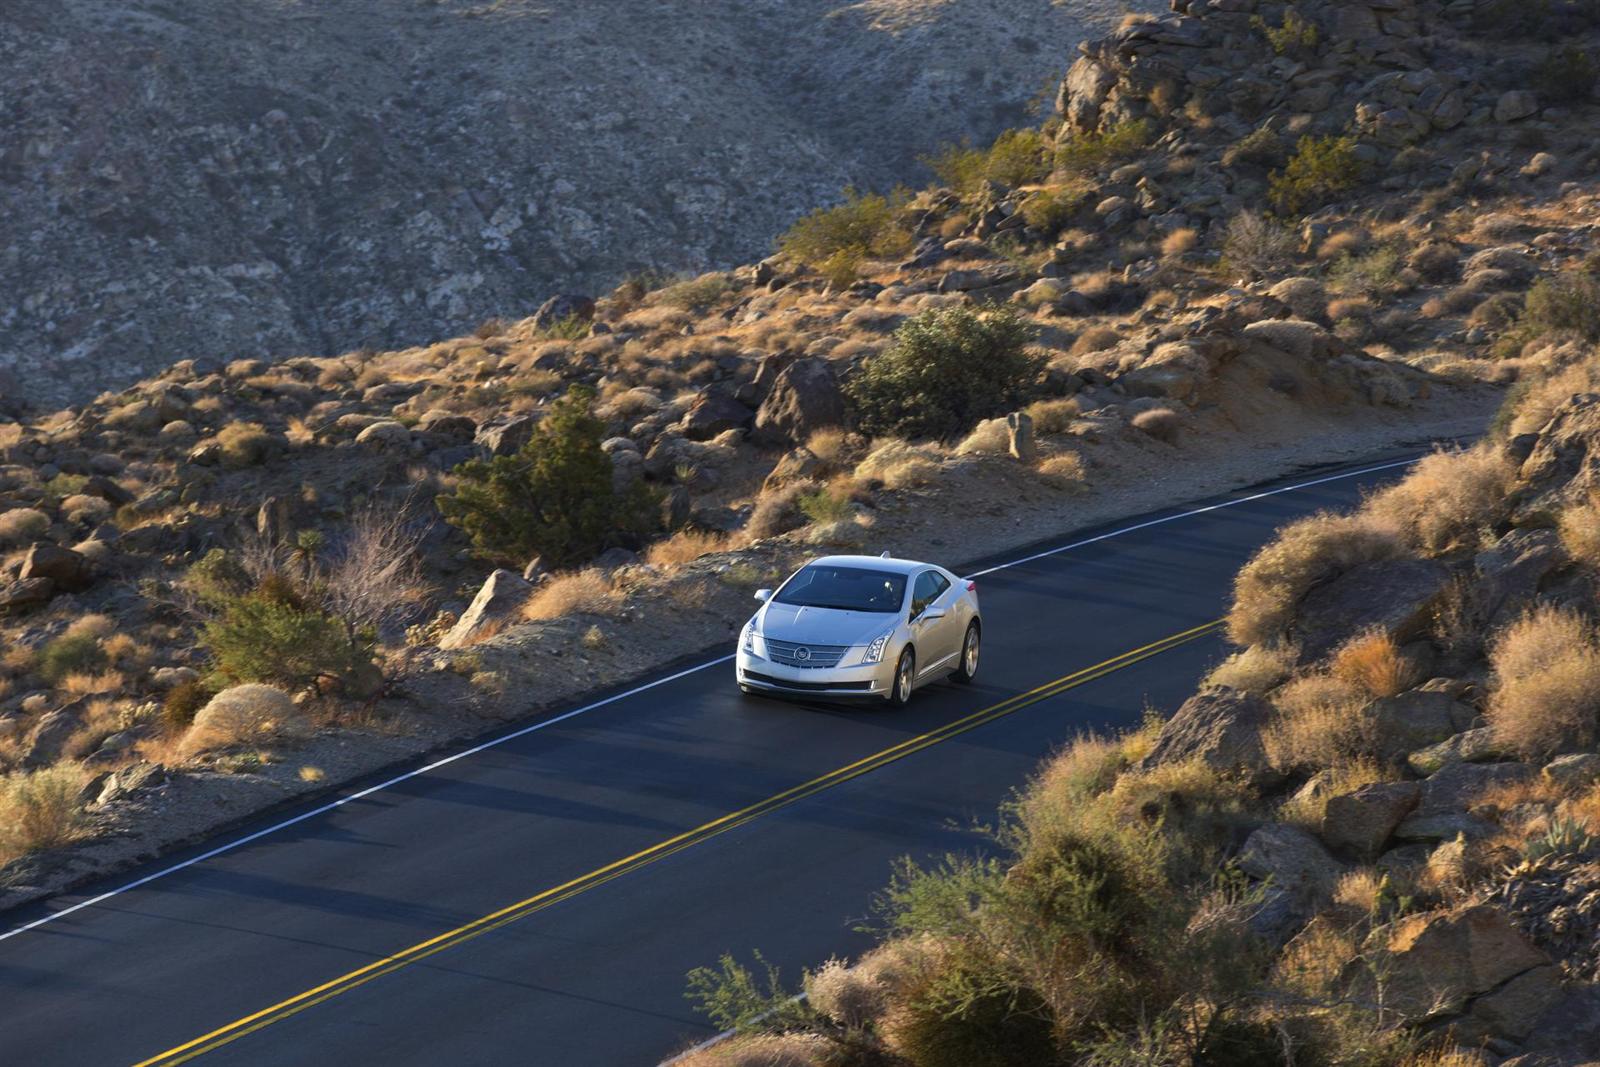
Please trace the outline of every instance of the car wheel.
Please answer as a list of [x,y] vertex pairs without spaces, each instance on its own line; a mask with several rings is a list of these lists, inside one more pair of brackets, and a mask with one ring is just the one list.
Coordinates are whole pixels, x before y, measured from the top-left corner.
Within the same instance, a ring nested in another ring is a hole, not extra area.
[[892,707],[904,707],[910,699],[915,675],[915,655],[913,649],[909,647],[902,652],[897,665],[888,702]]
[[970,683],[974,678],[978,668],[981,645],[981,631],[978,623],[974,620],[968,626],[964,640],[958,668],[953,675],[954,680],[963,683]]

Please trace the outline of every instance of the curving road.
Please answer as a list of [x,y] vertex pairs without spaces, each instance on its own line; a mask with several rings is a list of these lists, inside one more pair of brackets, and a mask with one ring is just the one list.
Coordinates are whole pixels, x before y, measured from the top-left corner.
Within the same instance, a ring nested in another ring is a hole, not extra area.
[[857,953],[869,943],[856,929],[895,859],[983,847],[973,832],[1052,749],[1081,730],[1135,723],[1147,703],[1171,709],[1222,651],[1215,627],[1237,567],[1287,519],[1354,502],[1364,490],[1398,476],[1408,454],[1398,453],[1078,534],[1071,544],[975,565],[986,625],[984,660],[975,686],[934,685],[900,712],[740,697],[726,661],[691,668],[518,729],[472,751],[364,788],[86,891],[13,916],[0,941],[0,1063],[30,1065],[383,1063],[387,1067],[417,1064],[649,1065],[711,1034],[683,998],[685,972],[726,952],[761,951],[791,976],[831,954]]

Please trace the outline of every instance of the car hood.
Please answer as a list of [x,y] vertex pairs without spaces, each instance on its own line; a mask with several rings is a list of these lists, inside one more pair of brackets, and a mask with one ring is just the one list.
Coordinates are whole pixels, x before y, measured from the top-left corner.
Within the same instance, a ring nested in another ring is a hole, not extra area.
[[763,636],[777,640],[813,644],[864,645],[895,626],[897,615],[891,613],[852,611],[771,603],[764,610],[759,629]]

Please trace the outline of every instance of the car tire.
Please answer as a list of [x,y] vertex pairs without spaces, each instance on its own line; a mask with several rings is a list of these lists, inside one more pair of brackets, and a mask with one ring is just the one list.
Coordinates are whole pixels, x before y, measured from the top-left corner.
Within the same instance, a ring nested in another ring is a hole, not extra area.
[[916,657],[914,651],[910,646],[902,651],[897,664],[890,693],[886,700],[891,707],[904,707],[908,703],[914,686]]
[[952,676],[955,681],[965,684],[970,683],[974,680],[979,663],[979,654],[981,650],[981,629],[978,622],[975,620],[969,623],[963,642],[958,666]]

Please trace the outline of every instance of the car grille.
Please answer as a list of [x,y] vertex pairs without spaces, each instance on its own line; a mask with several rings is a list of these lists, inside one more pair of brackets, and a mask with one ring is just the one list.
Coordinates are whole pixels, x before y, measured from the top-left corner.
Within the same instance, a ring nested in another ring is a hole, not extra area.
[[769,685],[790,690],[806,692],[825,691],[870,691],[872,683],[868,681],[821,683],[797,682],[778,678],[752,671],[747,670],[742,673],[745,680]]
[[769,659],[776,663],[795,668],[835,668],[851,646],[803,644],[776,640],[768,638],[765,642]]

